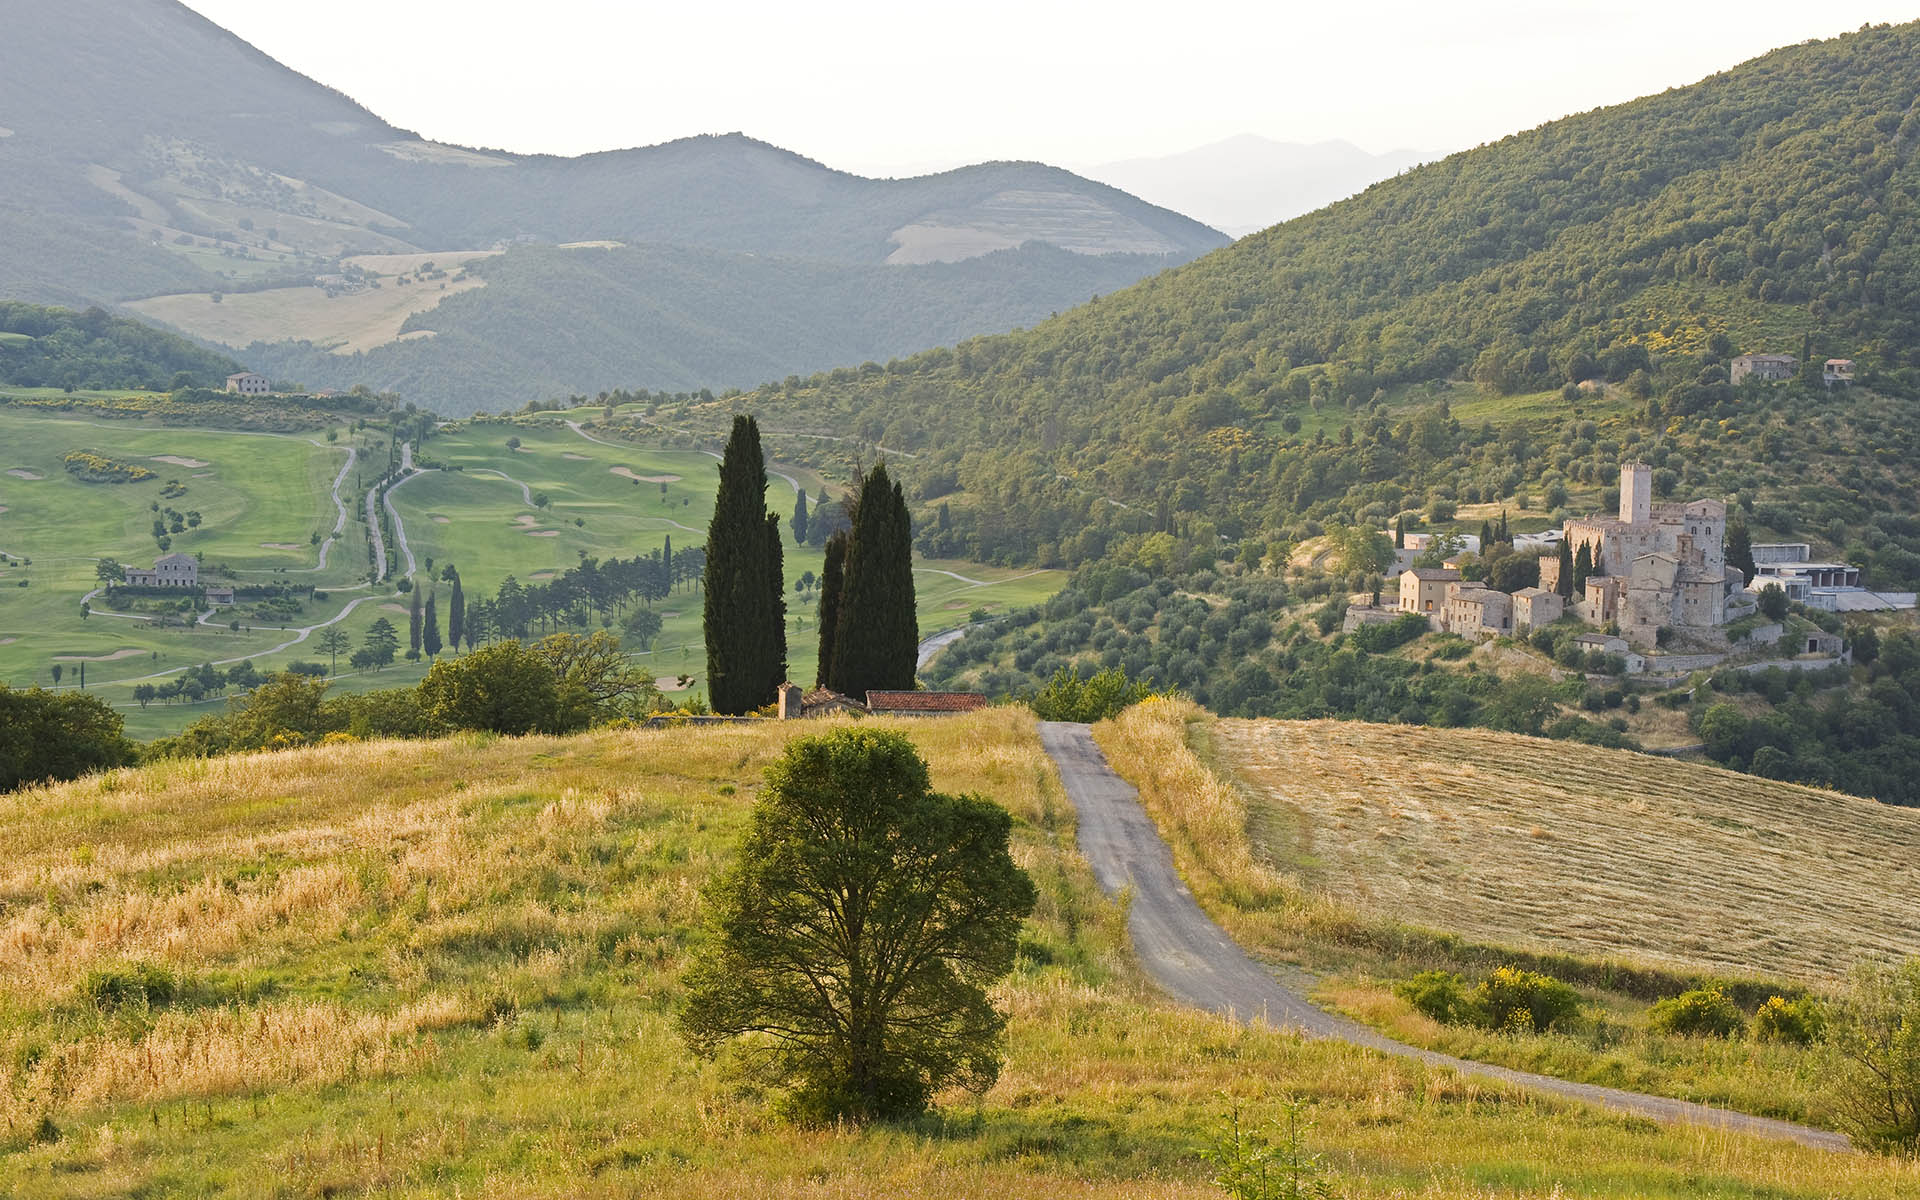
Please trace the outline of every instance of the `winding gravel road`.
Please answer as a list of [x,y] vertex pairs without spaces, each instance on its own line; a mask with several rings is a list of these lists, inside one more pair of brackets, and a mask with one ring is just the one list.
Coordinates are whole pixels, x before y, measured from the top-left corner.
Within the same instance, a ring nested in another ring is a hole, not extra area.
[[1297,1030],[1311,1038],[1334,1039],[1474,1076],[1492,1079],[1668,1123],[1689,1123],[1795,1142],[1824,1150],[1843,1151],[1852,1148],[1845,1135],[1688,1102],[1595,1086],[1465,1060],[1399,1043],[1359,1024],[1317,1008],[1252,959],[1202,911],[1174,868],[1170,849],[1140,805],[1134,788],[1112,772],[1086,725],[1048,722],[1041,724],[1041,738],[1078,813],[1078,843],[1103,890],[1113,896],[1130,886],[1129,930],[1142,966],[1165,991],[1184,1003],[1246,1023],[1260,1022]]

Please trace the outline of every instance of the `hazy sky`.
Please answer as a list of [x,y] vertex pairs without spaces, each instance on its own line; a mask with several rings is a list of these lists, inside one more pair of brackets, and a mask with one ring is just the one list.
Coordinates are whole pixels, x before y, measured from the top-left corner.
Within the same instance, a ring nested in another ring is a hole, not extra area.
[[185,0],[192,7],[296,69],[345,92],[393,123],[438,140],[521,151],[575,154],[737,129],[843,169],[897,175],[985,159],[1035,159],[1071,166],[1174,152],[1245,132],[1293,142],[1345,138],[1369,150],[1451,151],[1568,114],[1691,82],[1777,46],[1920,15],[1920,3],[1778,0],[1719,3],[1625,0],[1609,3],[1493,0],[1315,3],[974,0],[937,4],[835,0],[747,4],[732,0],[539,0]]

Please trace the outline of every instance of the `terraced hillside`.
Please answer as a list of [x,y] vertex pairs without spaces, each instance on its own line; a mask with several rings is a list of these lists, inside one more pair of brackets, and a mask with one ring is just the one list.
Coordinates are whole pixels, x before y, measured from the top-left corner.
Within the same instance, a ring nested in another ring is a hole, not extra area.
[[1071,812],[1025,715],[1005,709],[949,720],[899,724],[929,759],[935,787],[987,793],[1015,814],[1015,853],[1043,893],[1014,974],[996,993],[1011,1017],[1006,1069],[984,1097],[943,1096],[943,1114],[909,1127],[804,1131],[783,1124],[727,1070],[692,1060],[671,1031],[682,966],[699,939],[700,887],[732,852],[760,777],[793,728],[784,724],[543,738],[352,744],[124,771],[0,799],[0,1193],[13,1197],[240,1196],[1180,1197],[1218,1196],[1198,1152],[1228,1104],[1264,1123],[1288,1094],[1308,1101],[1310,1148],[1325,1154],[1343,1196],[1657,1197],[1730,1196],[1887,1198],[1920,1182],[1911,1163],[1648,1126],[1325,1043],[1305,1042],[1166,1007],[1136,984],[1118,908],[1102,900],[1073,846]]

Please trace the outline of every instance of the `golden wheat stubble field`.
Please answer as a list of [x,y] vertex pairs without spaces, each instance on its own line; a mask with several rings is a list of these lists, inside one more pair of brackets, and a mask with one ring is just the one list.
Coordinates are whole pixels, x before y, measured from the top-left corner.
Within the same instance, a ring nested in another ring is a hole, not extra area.
[[1257,852],[1313,891],[1362,911],[1497,944],[1722,972],[1817,981],[1841,977],[1858,961],[1895,961],[1920,952],[1920,811],[1650,756],[1489,732],[1329,721],[1291,722],[1220,720],[1210,730],[1215,759],[1246,792]]
[[700,886],[729,858],[765,768],[795,730],[789,725],[339,745],[129,770],[0,797],[0,1196],[219,1196],[1197,1197],[1218,1194],[1197,1154],[1228,1105],[1264,1122],[1290,1094],[1308,1101],[1310,1138],[1350,1197],[1890,1196],[1920,1183],[1920,1168],[1692,1130],[1664,1129],[1330,1044],[1248,1029],[1167,1005],[1141,987],[1127,954],[1121,909],[1100,896],[1073,847],[1073,817],[1024,711],[1005,709],[950,720],[900,723],[930,761],[936,786],[991,794],[1015,814],[1016,855],[1041,888],[1016,972],[996,991],[1010,1018],[1005,1071],[985,1096],[945,1095],[939,1114],[906,1127],[795,1130],[725,1065],[691,1060],[672,1031],[680,971],[698,938]]

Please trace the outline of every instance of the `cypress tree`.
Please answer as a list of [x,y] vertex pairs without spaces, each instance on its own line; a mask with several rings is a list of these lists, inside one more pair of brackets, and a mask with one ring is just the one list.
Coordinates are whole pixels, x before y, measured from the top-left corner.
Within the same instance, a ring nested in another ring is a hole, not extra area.
[[844,577],[845,558],[848,545],[848,536],[844,531],[836,533],[825,542],[825,559],[821,579],[821,593],[819,609],[819,663],[816,680],[816,686],[829,686],[831,681]]
[[1573,595],[1574,563],[1570,544],[1563,540],[1560,544],[1558,553],[1559,563],[1557,592],[1565,599],[1571,599]]
[[463,591],[460,579],[456,572],[452,579],[447,626],[447,641],[449,648],[457,652],[465,631],[465,608]]
[[670,594],[674,583],[673,566],[673,549],[670,534],[666,534],[662,556],[662,558],[666,579],[666,590]]
[[1737,520],[1730,527],[1725,538],[1724,563],[1740,571],[1743,585],[1750,584],[1758,572],[1752,553],[1750,532],[1744,521]]
[[442,648],[442,644],[437,613],[437,599],[434,593],[430,592],[425,604],[422,627],[422,650],[429,659],[435,658]]
[[1507,511],[1503,509],[1496,536],[1498,542],[1511,544],[1513,540],[1510,530]]
[[1494,529],[1490,521],[1483,520],[1480,535],[1480,551],[1483,555],[1495,542]]
[[807,542],[808,522],[809,517],[805,489],[796,489],[795,505],[791,520],[791,527],[796,545],[803,545]]
[[1574,557],[1573,576],[1573,591],[1575,595],[1584,595],[1584,582],[1592,572],[1592,560],[1589,545],[1583,542]]
[[704,615],[709,701],[716,714],[740,715],[773,702],[786,673],[785,608],[782,543],[779,517],[766,509],[766,473],[756,421],[749,416],[736,416],[719,471],[719,484],[707,545]]
[[417,659],[422,649],[422,621],[421,598],[419,590],[416,585],[409,591],[409,642],[410,658]]
[[835,691],[862,698],[869,690],[908,690],[914,687],[918,637],[911,563],[911,524],[901,487],[890,479],[883,465],[876,465],[863,482],[852,504],[852,531],[847,552],[830,685]]

